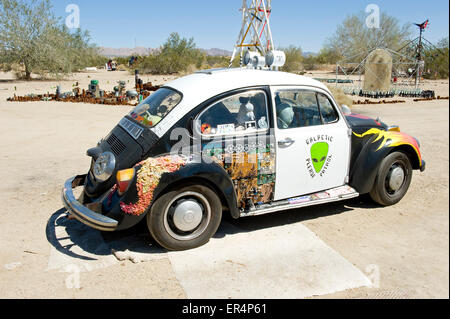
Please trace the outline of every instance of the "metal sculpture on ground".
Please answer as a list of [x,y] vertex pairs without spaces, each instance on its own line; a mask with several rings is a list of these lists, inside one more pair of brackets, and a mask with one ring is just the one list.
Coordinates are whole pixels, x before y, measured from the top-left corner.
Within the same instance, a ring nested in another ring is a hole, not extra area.
[[145,83],[140,79],[138,70],[136,70],[135,87],[136,88],[126,91],[126,81],[118,81],[118,85],[114,87],[113,91],[109,92],[100,89],[99,81],[93,79],[90,83],[87,90],[83,89],[80,89],[78,82],[73,85],[73,90],[68,92],[61,92],[61,87],[57,85],[56,93],[52,94],[48,92],[45,94],[31,94],[24,96],[17,96],[15,93],[14,96],[7,99],[7,101],[12,102],[50,101],[77,103],[102,104],[109,105],[129,105],[134,106],[138,104],[152,93],[160,88],[160,86],[154,86],[151,82]]
[[[424,59],[430,51],[439,52],[441,51],[430,42],[423,37],[423,33],[430,24],[428,20],[420,24],[414,24],[420,29],[420,33],[418,37],[406,43],[402,48],[394,50],[389,48],[381,47],[373,48],[368,55],[363,54],[359,54],[355,56],[346,56],[336,64],[336,78],[332,83],[341,84],[345,81],[351,81],[354,85],[351,87],[347,85],[343,87],[344,91],[357,95],[364,91],[364,96],[371,95],[369,96],[388,97],[393,93],[398,96],[402,91],[405,96],[412,97],[424,96],[420,88],[421,82],[425,69],[425,64]],[[374,56],[381,50],[386,51],[386,58],[382,58],[373,60]],[[387,58],[387,55],[391,55],[391,59]],[[391,74],[388,83],[388,74]],[[344,76],[345,80],[340,77]],[[392,68],[392,72],[388,71]]]

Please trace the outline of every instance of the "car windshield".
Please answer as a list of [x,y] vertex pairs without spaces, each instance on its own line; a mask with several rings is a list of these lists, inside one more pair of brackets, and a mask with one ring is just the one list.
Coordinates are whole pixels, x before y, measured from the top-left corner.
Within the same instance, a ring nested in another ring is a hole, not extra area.
[[153,128],[163,119],[180,103],[182,99],[182,95],[176,91],[172,89],[166,88],[161,88],[152,94],[146,99],[139,104],[130,114],[131,117],[138,122],[148,128]]

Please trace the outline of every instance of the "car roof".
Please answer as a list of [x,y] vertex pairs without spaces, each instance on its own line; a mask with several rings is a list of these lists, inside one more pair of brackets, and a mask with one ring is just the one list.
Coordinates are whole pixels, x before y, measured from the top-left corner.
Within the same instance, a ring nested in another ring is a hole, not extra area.
[[182,93],[183,98],[179,105],[164,119],[152,130],[160,137],[166,133],[175,123],[189,112],[202,103],[214,97],[226,92],[242,88],[261,86],[288,86],[293,85],[314,87],[322,89],[329,93],[328,88],[320,82],[311,78],[290,73],[267,70],[261,70],[242,68],[230,68],[226,69],[216,69],[200,71],[190,75],[179,78],[164,85],[164,87],[172,88]]
[[173,88],[181,92],[186,97],[191,95],[196,96],[198,100],[198,105],[208,99],[225,92],[241,88],[259,86],[270,86],[293,85],[309,86],[321,88],[328,92],[327,87],[320,82],[311,78],[290,73],[267,70],[261,70],[242,68],[230,68],[226,69],[216,69],[200,71],[190,75],[183,77],[166,84],[166,86]]

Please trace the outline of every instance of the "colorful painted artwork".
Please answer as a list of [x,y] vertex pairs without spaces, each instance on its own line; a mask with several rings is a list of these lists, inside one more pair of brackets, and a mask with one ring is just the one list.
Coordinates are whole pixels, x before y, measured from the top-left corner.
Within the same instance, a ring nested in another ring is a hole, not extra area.
[[326,199],[330,198],[330,195],[326,192],[320,192],[322,193],[317,193],[311,196],[312,201],[313,200]]
[[327,192],[330,196],[331,197],[336,197],[350,194],[355,192],[355,190],[349,186],[344,186],[330,190],[327,191]]
[[362,138],[373,135],[377,135],[377,138],[371,143],[375,143],[381,141],[380,145],[377,150],[378,151],[384,147],[394,147],[402,145],[408,145],[412,147],[417,154],[419,159],[421,159],[420,147],[419,147],[418,143],[415,139],[410,136],[400,132],[386,131],[378,129],[373,128],[362,134],[353,133],[356,137]]
[[230,134],[234,133],[236,129],[234,124],[226,124],[224,125],[218,125],[217,128],[217,134],[223,135]]
[[311,196],[302,196],[304,197],[293,198],[288,200],[289,204],[293,205],[297,204],[306,203],[311,201]]
[[141,166],[137,174],[137,179],[138,201],[136,204],[127,204],[121,201],[120,205],[123,212],[130,215],[139,216],[143,214],[150,205],[153,198],[154,191],[159,184],[159,182],[163,174],[168,173],[172,173],[179,170],[182,167],[186,165],[186,159],[179,156],[164,156],[166,157],[150,158],[137,164],[136,166]]
[[315,144],[311,147],[311,157],[313,164],[316,173],[320,173],[325,164],[328,155],[329,149],[329,147],[328,143],[324,142],[320,142]]
[[226,146],[220,142],[212,145],[205,145],[203,149],[203,156],[210,156],[217,164],[221,165],[228,174],[234,183],[239,208],[243,209],[247,209],[256,205],[260,205],[272,202],[275,185],[275,151],[274,146],[261,143],[228,145]]

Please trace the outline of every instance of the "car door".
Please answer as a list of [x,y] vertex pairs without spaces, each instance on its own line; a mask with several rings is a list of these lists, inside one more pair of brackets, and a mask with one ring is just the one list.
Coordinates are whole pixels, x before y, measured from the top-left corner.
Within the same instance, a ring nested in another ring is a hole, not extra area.
[[254,88],[242,89],[235,92],[228,92],[226,96],[218,99],[203,109],[196,118],[194,126],[195,135],[201,138],[201,153],[204,160],[214,158],[215,163],[221,165],[233,181],[236,194],[238,208],[246,210],[257,205],[270,203],[273,199],[273,192],[275,184],[275,150],[270,120],[272,116],[269,110],[269,100],[270,92],[268,87]]
[[348,177],[350,158],[350,140],[349,129],[344,118],[336,106],[334,101],[328,93],[318,88],[300,87],[271,87],[274,108],[276,147],[276,183],[274,199],[280,200],[313,193],[341,186],[348,182]]

